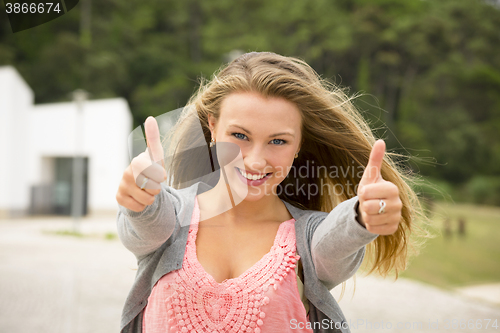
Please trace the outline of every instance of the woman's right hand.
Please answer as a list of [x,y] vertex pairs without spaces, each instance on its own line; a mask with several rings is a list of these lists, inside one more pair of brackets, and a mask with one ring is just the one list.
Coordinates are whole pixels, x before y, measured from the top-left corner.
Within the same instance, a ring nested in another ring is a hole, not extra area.
[[[155,196],[159,194],[161,190],[161,183],[166,180],[166,172],[164,166],[164,153],[160,138],[158,125],[155,118],[150,116],[145,120],[145,128],[146,140],[148,148],[132,160],[130,164],[125,171],[121,180],[116,197],[117,203],[126,208],[135,212],[141,212],[149,205],[153,204],[155,200]],[[145,189],[140,189],[142,185]],[[144,181],[147,177],[147,182]]]

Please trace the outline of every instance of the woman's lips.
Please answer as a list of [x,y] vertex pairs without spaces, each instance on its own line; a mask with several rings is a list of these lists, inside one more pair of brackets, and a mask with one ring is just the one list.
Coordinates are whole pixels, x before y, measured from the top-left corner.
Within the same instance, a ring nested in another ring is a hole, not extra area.
[[252,180],[248,179],[242,175],[239,169],[239,168],[236,167],[236,172],[241,181],[245,184],[251,186],[258,186],[265,182],[271,177],[272,173],[268,173],[265,177],[261,178],[262,179]]

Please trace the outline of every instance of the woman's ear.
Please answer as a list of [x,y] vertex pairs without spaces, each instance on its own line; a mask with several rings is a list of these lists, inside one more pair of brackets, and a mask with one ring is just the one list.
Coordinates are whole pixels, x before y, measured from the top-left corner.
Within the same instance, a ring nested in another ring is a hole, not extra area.
[[208,123],[210,131],[213,133],[214,130],[216,125],[216,120],[213,116],[209,114],[208,117]]

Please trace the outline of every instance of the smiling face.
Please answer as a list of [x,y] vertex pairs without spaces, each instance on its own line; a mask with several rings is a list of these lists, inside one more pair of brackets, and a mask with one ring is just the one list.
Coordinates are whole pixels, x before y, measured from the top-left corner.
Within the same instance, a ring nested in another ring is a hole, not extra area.
[[[239,145],[243,162],[228,165],[225,169],[228,181],[232,189],[240,193],[245,193],[245,200],[256,201],[267,195],[273,195],[277,187],[286,177],[291,167],[296,153],[300,150],[301,134],[301,114],[296,105],[282,98],[271,97],[267,98],[258,93],[252,92],[241,92],[229,94],[221,104],[219,120],[209,116],[209,123],[212,134],[216,142],[229,142]],[[244,164],[244,170],[240,169]]]

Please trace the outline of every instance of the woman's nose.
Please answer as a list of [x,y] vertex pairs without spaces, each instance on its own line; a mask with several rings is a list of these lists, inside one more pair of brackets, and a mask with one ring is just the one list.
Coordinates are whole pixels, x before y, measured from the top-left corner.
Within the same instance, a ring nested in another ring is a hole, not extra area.
[[257,172],[262,171],[266,165],[266,161],[265,150],[257,146],[253,146],[246,151],[243,156],[245,167],[249,168],[249,171],[253,171]]

